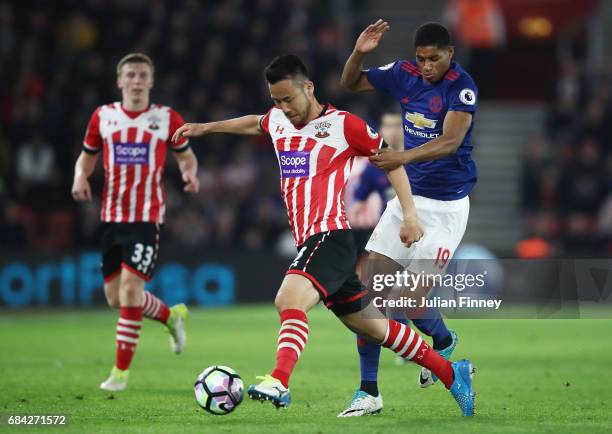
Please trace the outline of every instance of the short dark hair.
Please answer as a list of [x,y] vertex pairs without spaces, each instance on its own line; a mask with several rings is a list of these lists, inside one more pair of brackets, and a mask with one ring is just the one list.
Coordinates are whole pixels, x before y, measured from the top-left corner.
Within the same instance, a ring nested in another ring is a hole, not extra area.
[[308,79],[308,71],[305,65],[299,57],[295,55],[289,54],[279,56],[273,59],[265,69],[265,76],[268,83],[273,84],[285,79],[300,80]]
[[441,24],[436,22],[429,22],[422,25],[415,31],[414,38],[414,47],[432,46],[436,46],[439,48],[445,48],[452,45],[451,36],[447,28]]

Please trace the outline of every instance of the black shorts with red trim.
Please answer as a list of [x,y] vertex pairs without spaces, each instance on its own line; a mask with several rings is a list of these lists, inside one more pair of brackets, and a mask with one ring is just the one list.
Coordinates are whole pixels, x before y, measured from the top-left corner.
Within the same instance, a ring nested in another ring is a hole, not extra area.
[[357,254],[354,238],[351,230],[336,230],[316,234],[308,238],[305,243],[298,247],[298,254],[288,269],[287,274],[299,274],[309,279],[317,290],[326,306],[334,312],[337,316],[341,316],[361,311],[369,301],[368,292],[358,278],[355,271]]
[[105,282],[111,280],[119,274],[123,267],[148,282],[153,277],[159,252],[159,241],[162,228],[159,224],[142,222],[135,223],[104,223],[104,227],[101,244],[102,248],[102,270]]

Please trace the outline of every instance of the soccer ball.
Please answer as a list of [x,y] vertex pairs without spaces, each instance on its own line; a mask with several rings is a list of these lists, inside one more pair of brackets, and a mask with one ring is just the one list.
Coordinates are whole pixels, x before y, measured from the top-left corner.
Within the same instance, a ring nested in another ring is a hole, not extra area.
[[242,379],[234,370],[228,367],[215,365],[207,368],[197,377],[194,387],[195,397],[199,406],[210,413],[217,415],[223,415],[231,412],[242,402],[244,386]]

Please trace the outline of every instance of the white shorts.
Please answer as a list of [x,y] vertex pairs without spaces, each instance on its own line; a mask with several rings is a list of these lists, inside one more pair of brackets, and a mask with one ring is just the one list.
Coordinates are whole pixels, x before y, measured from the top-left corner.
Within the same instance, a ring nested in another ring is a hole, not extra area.
[[389,201],[386,209],[374,230],[366,246],[366,250],[387,256],[399,264],[405,269],[414,273],[419,273],[423,271],[427,273],[433,272],[438,273],[443,272],[458,246],[465,232],[469,213],[469,196],[453,201],[444,201],[432,199],[421,196],[413,196],[418,217],[424,232],[423,237],[408,248],[401,242],[399,235],[400,227],[403,220],[403,214],[400,203],[397,197]]

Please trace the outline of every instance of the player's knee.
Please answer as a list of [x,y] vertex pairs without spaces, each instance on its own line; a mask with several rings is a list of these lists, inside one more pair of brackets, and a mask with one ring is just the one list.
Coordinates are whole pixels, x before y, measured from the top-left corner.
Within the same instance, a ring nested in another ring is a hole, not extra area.
[[140,288],[136,285],[130,283],[126,283],[121,285],[121,290],[125,296],[130,297],[132,297],[140,293]]
[[127,282],[122,284],[120,290],[121,291],[123,300],[133,305],[134,303],[138,304],[142,299],[144,291],[141,285],[137,283]]
[[118,294],[113,294],[107,293],[106,295],[106,299],[108,304],[111,308],[115,308],[115,309],[120,307],[120,302]]
[[275,305],[278,312],[280,313],[288,309],[296,309],[305,311],[309,308],[305,305],[304,301],[297,297],[289,291],[280,290],[277,294],[275,298]]
[[277,310],[279,313],[283,311],[284,310],[288,309],[288,302],[287,297],[285,292],[281,291],[280,291],[276,294],[275,301],[275,306]]
[[119,286],[119,282],[117,278],[113,280],[105,283],[104,288],[105,297],[108,305],[112,308],[120,308]]

